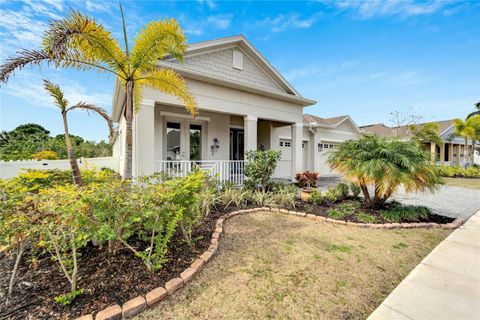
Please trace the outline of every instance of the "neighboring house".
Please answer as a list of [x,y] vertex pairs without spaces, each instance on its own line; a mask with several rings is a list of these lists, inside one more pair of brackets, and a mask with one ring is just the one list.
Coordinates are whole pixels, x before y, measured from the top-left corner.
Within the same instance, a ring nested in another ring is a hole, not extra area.
[[[435,159],[436,163],[443,165],[460,166],[464,167],[471,164],[470,155],[472,151],[471,142],[467,141],[469,146],[465,147],[465,138],[454,135],[454,129],[453,118],[452,120],[438,121],[433,123],[437,123],[439,127],[439,135],[444,142],[443,145],[438,145],[434,143],[425,143],[425,150],[431,153],[433,159]],[[408,140],[412,137],[411,125],[408,125],[396,127],[389,127],[383,124],[373,124],[360,127],[361,130],[367,134],[374,134],[389,139],[397,139]],[[477,151],[475,157],[475,163],[480,163],[480,158]],[[425,123],[415,124],[416,128],[421,128]]]
[[[190,44],[186,51],[184,62],[181,64],[172,57],[159,61],[159,67],[171,68],[182,75],[186,80],[192,93],[196,97],[200,113],[194,120],[176,98],[152,89],[145,88],[139,112],[135,116],[133,126],[133,176],[140,176],[162,171],[182,175],[197,167],[208,170],[222,179],[242,183],[245,152],[261,147],[282,151],[282,157],[274,177],[290,179],[297,173],[307,169],[329,172],[325,164],[325,156],[336,143],[361,134],[349,116],[327,119],[306,115],[304,123],[303,107],[314,105],[315,101],[303,97],[283,77],[249,42],[243,35]],[[122,114],[124,95],[120,83],[116,80],[114,92],[112,116],[120,124],[114,142],[114,156],[120,157],[120,172],[124,165],[125,124]]]

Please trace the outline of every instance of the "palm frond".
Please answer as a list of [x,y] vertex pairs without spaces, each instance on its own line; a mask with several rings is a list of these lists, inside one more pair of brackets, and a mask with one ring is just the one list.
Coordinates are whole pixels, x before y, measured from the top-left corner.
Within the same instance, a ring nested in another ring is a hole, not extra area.
[[175,96],[183,103],[188,111],[194,116],[198,114],[196,98],[189,92],[186,82],[182,77],[170,69],[155,69],[147,72],[135,82],[138,84],[153,88],[170,95]]
[[87,113],[91,111],[96,113],[98,114],[105,119],[109,128],[109,136],[112,137],[113,135],[113,122],[107,111],[104,109],[96,106],[92,104],[89,104],[84,102],[80,102],[66,109],[69,111],[77,109],[85,110],[88,112]]
[[101,24],[97,24],[95,20],[76,11],[71,11],[70,15],[64,19],[53,21],[45,33],[43,44],[44,50],[51,56],[60,58],[71,55],[81,56],[87,62],[98,64],[104,64],[105,68],[115,70],[117,74],[121,74],[126,77],[127,72],[125,66],[127,59],[117,40],[112,37],[110,32],[106,31]]
[[119,76],[116,72],[96,63],[83,60],[82,57],[71,53],[62,57],[56,57],[49,55],[46,51],[38,50],[23,50],[19,52],[17,56],[7,59],[7,62],[0,67],[0,82],[6,83],[11,75],[17,70],[21,70],[28,65],[40,66],[43,63],[52,64],[56,67],[70,68],[82,70],[96,70],[96,71],[113,73]]
[[134,73],[137,69],[146,70],[155,68],[157,61],[167,55],[170,55],[183,62],[183,57],[186,47],[186,39],[180,27],[175,19],[166,19],[163,21],[153,21],[149,23],[137,34],[131,54],[131,63]]
[[44,87],[54,99],[57,106],[63,111],[65,110],[68,104],[68,102],[65,98],[63,93],[58,85],[51,83],[48,79],[44,79]]

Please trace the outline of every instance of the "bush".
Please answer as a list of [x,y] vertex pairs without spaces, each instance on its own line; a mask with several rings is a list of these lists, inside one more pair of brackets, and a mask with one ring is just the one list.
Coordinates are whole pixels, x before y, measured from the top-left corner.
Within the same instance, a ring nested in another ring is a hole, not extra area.
[[381,212],[382,217],[388,222],[403,222],[401,221],[410,222],[418,222],[422,219],[426,219],[432,212],[429,208],[422,206],[407,205],[405,206],[401,205],[400,203],[394,202],[389,209]]
[[343,199],[347,197],[348,197],[349,191],[349,186],[345,183],[341,183],[336,186],[336,187],[339,199]]
[[312,187],[313,188],[317,187],[317,182],[319,177],[319,173],[315,172],[305,171],[305,172],[296,174],[295,179],[297,180],[299,188],[308,188]]
[[350,190],[352,193],[354,197],[358,197],[361,191],[361,190],[360,186],[356,183],[352,182],[350,182],[349,187],[350,185]]
[[338,207],[330,209],[327,211],[327,215],[331,218],[336,219],[341,219],[348,215],[352,215],[355,214],[355,210],[359,208],[360,207],[360,203],[356,201],[346,201],[336,206]]
[[324,200],[324,198],[321,192],[317,190],[313,190],[315,191],[311,192],[309,202],[313,204],[314,205],[318,206],[322,204]]
[[250,191],[245,189],[241,189],[234,187],[226,187],[220,194],[220,201],[226,210],[230,205],[234,205],[237,208],[247,204],[247,203],[251,196],[250,195]]
[[55,160],[59,159],[59,157],[57,153],[53,151],[45,150],[38,152],[31,155],[31,158],[35,160]]
[[325,193],[325,198],[331,202],[336,202],[339,200],[339,196],[338,189],[334,187],[335,188],[329,188]]
[[362,212],[356,214],[356,218],[361,222],[366,223],[374,223],[378,220],[377,219],[375,216]]
[[280,187],[274,192],[269,192],[269,196],[271,200],[271,205],[275,207],[280,207],[295,208],[295,204],[297,192],[297,187],[293,185],[284,185]]
[[276,167],[281,154],[279,151],[269,150],[264,151],[260,150],[254,151],[247,151],[246,156],[247,162],[245,166],[246,185],[255,188],[259,186],[264,190],[266,187]]
[[271,206],[272,206],[273,202],[273,200],[270,193],[267,192],[263,190],[257,190],[252,193],[251,198],[251,202],[255,205],[260,207]]
[[437,175],[444,177],[453,177],[476,178],[480,178],[480,168],[478,167],[473,166],[466,168],[457,167],[453,166],[433,166],[433,169]]

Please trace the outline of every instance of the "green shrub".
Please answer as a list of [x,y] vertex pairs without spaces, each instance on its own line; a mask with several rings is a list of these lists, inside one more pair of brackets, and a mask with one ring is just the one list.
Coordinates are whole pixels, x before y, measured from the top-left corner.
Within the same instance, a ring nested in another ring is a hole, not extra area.
[[276,167],[281,154],[279,151],[269,150],[261,151],[263,150],[251,150],[246,153],[247,162],[245,166],[246,186],[250,186],[256,189],[258,185],[264,190],[267,186],[269,181]]
[[349,186],[345,183],[341,183],[336,186],[336,187],[338,194],[339,198],[343,199],[347,197],[348,197],[349,191]]
[[251,202],[256,206],[262,207],[271,206],[273,203],[273,198],[272,198],[270,193],[268,193],[264,190],[255,190],[251,195]]
[[339,196],[338,191],[336,188],[329,188],[325,193],[325,198],[330,201],[333,202],[337,202],[339,200]]
[[223,205],[225,209],[232,205],[238,208],[244,205],[246,205],[251,197],[251,193],[249,190],[245,189],[241,189],[234,187],[226,187],[220,194],[220,201]]
[[361,222],[366,223],[374,223],[378,220],[377,219],[375,216],[362,212],[356,214],[356,218]]
[[348,215],[352,215],[355,214],[355,210],[359,208],[360,207],[360,203],[356,201],[346,201],[342,203],[341,203],[335,208],[330,209],[327,211],[327,215],[331,218],[336,219],[341,219]]
[[314,205],[318,206],[322,204],[324,200],[324,198],[322,194],[319,190],[313,190],[315,191],[311,192],[309,202],[313,204]]
[[466,168],[457,167],[453,166],[433,166],[435,173],[440,176],[445,177],[455,177],[476,178],[480,178],[480,168],[478,167],[473,166]]
[[276,207],[280,207],[295,208],[297,190],[296,186],[292,185],[284,185],[279,187],[276,191],[268,193],[271,200],[271,206]]
[[354,197],[358,197],[361,191],[361,190],[360,186],[356,183],[352,182],[350,182],[349,187],[350,187],[350,191],[351,191]]
[[399,222],[403,221],[412,222],[417,222],[421,219],[426,219],[432,213],[430,209],[424,206],[420,206],[408,205],[404,206],[398,203],[393,203],[389,209],[381,212],[382,217],[388,222]]

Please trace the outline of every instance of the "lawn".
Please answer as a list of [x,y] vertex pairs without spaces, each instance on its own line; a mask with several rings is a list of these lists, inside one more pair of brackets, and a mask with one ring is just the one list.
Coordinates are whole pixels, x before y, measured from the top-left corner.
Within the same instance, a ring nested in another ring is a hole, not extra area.
[[480,190],[480,179],[459,178],[443,178],[445,182],[445,184],[449,186],[453,186],[467,188]]
[[225,236],[220,241],[219,252],[198,276],[184,288],[155,307],[141,314],[139,319],[254,319],[258,318],[305,319],[365,319],[395,287],[450,231],[438,229],[392,230],[373,230],[319,223],[306,219],[275,213],[266,212],[234,217],[225,224]]

